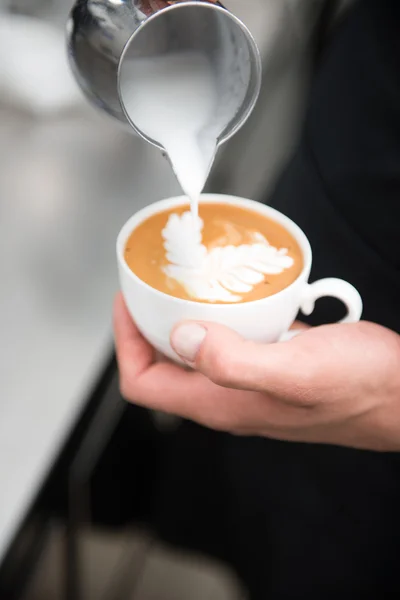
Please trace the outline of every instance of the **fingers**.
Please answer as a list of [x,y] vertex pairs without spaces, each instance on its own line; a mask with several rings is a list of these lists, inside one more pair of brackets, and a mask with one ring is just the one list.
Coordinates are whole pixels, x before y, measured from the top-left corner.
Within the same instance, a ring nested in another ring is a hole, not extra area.
[[229,416],[229,401],[227,397],[228,391],[217,387],[199,373],[188,371],[174,364],[166,362],[155,362],[156,354],[149,344],[143,338],[131,318],[121,294],[116,297],[114,308],[114,325],[116,349],[120,375],[120,387],[122,395],[128,400],[148,408],[178,415],[217,428],[222,428]]
[[[287,369],[293,354],[289,360],[281,351],[290,344],[266,346],[247,342],[228,329],[210,324],[200,324],[200,330],[184,333],[184,353],[193,350],[193,346],[200,345],[194,362],[198,371],[189,371],[169,362],[156,362],[156,353],[143,338],[132,320],[120,295],[115,301],[114,320],[116,346],[120,372],[120,384],[122,395],[128,400],[151,409],[178,415],[215,429],[252,435],[262,430],[264,435],[277,435],[283,426],[292,426],[300,421],[308,424],[309,414],[303,412],[293,415],[293,406],[289,409],[288,403],[279,401],[279,395],[258,393],[276,387],[283,395],[284,381],[290,380]],[[173,335],[174,345],[180,344],[178,328]],[[288,375],[282,378],[282,370]]]
[[[159,409],[168,412],[179,412],[178,408],[182,409],[182,399],[188,397],[189,384],[187,374],[181,369],[165,362],[155,362],[157,357],[155,352],[142,336],[133,321],[126,307],[122,294],[117,294],[114,305],[114,328],[117,358],[119,367],[121,393],[126,399],[153,409]],[[179,383],[179,399],[176,389]],[[176,379],[177,373],[180,377],[178,383]]]
[[[243,392],[228,389],[217,386],[201,374],[184,370],[176,365],[168,364],[156,364],[138,378],[135,388],[133,402],[151,409],[178,415],[184,418],[189,419],[217,430],[228,430],[233,431],[247,421],[251,412],[251,404],[247,403]],[[239,407],[243,407],[242,411]]]
[[292,384],[297,375],[296,364],[299,364],[300,359],[296,344],[289,342],[285,344],[263,344],[247,341],[231,330],[219,325],[207,323],[184,322],[175,328],[171,337],[171,343],[177,353],[188,363],[219,385],[236,389],[260,391],[284,395],[288,386]]
[[[150,409],[180,416],[216,430],[252,435],[258,434],[262,431],[264,435],[276,436],[278,431],[282,431],[282,425],[292,424],[286,407],[264,394],[225,388],[217,385],[199,372],[187,371],[176,365],[163,363],[154,364],[125,389],[125,398],[137,404]],[[295,419],[296,423],[308,420],[308,414],[299,414]]]

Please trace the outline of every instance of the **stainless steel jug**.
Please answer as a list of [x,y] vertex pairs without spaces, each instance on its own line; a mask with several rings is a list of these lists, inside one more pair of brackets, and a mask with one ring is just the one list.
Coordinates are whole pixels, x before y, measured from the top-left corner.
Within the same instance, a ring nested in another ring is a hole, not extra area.
[[128,125],[149,142],[163,149],[156,140],[151,139],[138,129],[126,111],[121,93],[123,71],[121,67],[125,59],[155,57],[169,53],[192,50],[206,52],[217,75],[219,88],[217,113],[223,126],[218,139],[219,144],[231,137],[246,121],[256,102],[261,86],[261,59],[256,43],[245,25],[215,0],[181,0],[177,1],[155,0],[78,0],[73,9],[68,24],[68,48],[71,65],[78,82],[88,99],[98,107],[124,124]]

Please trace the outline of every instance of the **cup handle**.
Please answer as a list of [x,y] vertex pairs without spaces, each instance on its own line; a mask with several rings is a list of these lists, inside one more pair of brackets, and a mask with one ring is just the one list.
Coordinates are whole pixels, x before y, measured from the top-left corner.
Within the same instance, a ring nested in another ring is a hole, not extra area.
[[[320,298],[329,296],[337,299],[343,302],[348,311],[346,317],[338,322],[343,323],[353,323],[357,322],[361,319],[363,307],[361,296],[354,286],[344,280],[333,278],[326,278],[311,284],[306,284],[302,296],[300,307],[301,312],[308,317],[314,310],[316,301]],[[304,332],[301,330],[294,330],[286,332],[281,338],[281,341],[287,341]]]

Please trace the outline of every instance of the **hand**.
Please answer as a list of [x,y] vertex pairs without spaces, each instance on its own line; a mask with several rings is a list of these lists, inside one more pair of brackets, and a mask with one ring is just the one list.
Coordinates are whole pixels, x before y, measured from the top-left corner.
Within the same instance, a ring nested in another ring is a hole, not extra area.
[[331,325],[309,329],[289,342],[265,345],[247,341],[227,328],[209,323],[181,323],[172,333],[171,342],[175,350],[193,371],[168,363],[156,363],[154,350],[143,338],[132,321],[122,298],[118,295],[115,305],[114,319],[117,353],[120,371],[121,392],[129,401],[154,409],[179,415],[212,428],[243,435],[265,436],[284,440],[334,444],[384,451],[400,451],[400,336],[380,326],[365,322],[349,325]]

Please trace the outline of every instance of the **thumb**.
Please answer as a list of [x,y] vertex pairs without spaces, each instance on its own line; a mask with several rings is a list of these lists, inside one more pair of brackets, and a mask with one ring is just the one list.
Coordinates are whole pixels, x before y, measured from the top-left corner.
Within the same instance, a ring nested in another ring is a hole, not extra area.
[[246,340],[233,331],[223,326],[211,323],[186,321],[177,325],[171,335],[171,345],[179,356],[188,364],[205,375],[211,380],[221,386],[245,390],[264,391],[281,395],[296,378],[293,366],[294,360],[292,342],[273,344],[263,344]]

